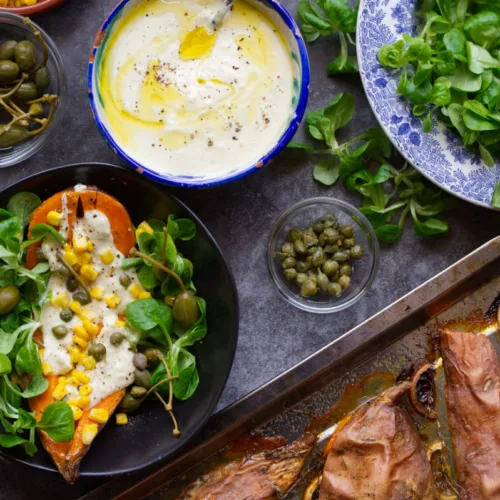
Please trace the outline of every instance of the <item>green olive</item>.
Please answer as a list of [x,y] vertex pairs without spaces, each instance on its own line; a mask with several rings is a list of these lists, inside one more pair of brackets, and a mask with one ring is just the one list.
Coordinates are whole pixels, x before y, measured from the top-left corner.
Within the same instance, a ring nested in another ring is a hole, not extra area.
[[184,291],[177,296],[172,310],[175,320],[185,328],[189,328],[196,323],[200,317],[200,310],[194,294],[188,291]]
[[91,345],[88,349],[88,354],[95,358],[96,361],[101,361],[105,358],[106,354],[106,348],[104,344],[100,343],[96,343]]
[[141,405],[144,399],[137,399],[133,398],[129,392],[127,392],[122,399],[118,407],[119,411],[127,413],[132,412],[138,409]]
[[320,271],[318,273],[317,283],[320,289],[324,292],[328,291],[327,290],[327,287],[329,283],[329,279],[328,278],[325,274]]
[[287,236],[287,241],[292,242],[293,242],[301,238],[302,235],[302,231],[300,229],[296,228],[292,228],[289,232]]
[[89,295],[85,290],[79,289],[73,295],[73,299],[83,305],[88,305],[91,301],[91,299]]
[[16,49],[17,43],[17,42],[13,40],[8,40],[3,43],[0,47],[0,60],[7,60],[14,61],[15,47]]
[[20,301],[20,293],[17,287],[13,285],[8,285],[0,288],[0,315],[4,315],[10,312],[17,306]]
[[45,262],[48,260],[41,246],[37,246],[35,252],[37,259],[41,262]]
[[35,73],[35,82],[36,86],[39,91],[43,91],[47,89],[50,85],[50,73],[47,67],[43,66],[42,65]]
[[128,288],[129,287],[131,283],[131,279],[129,275],[125,273],[122,273],[119,278],[119,282],[124,288]]
[[144,354],[147,358],[148,366],[150,366],[159,361],[163,356],[162,352],[158,349],[150,347],[149,347],[144,350]]
[[302,286],[307,280],[307,274],[302,272],[299,272],[297,275],[296,280],[296,284],[300,286]]
[[38,96],[38,90],[34,82],[24,82],[15,93],[14,96],[16,99],[22,102],[27,102],[36,99]]
[[315,232],[311,229],[306,229],[302,234],[302,239],[304,243],[307,248],[317,245],[319,241],[317,236]]
[[60,313],[60,317],[62,321],[67,322],[71,321],[72,320],[74,316],[74,312],[68,307],[65,307]]
[[360,259],[363,257],[364,253],[363,248],[359,245],[355,245],[351,250],[350,255],[352,259]]
[[354,238],[345,238],[343,241],[343,247],[347,248],[351,248],[351,247],[355,246],[356,242]]
[[40,103],[32,103],[29,108],[29,112],[30,116],[35,117],[41,117],[44,113],[45,111],[43,105]]
[[302,296],[306,297],[310,297],[315,295],[318,293],[318,289],[317,285],[313,280],[309,279],[302,284],[300,292]]
[[318,249],[314,254],[312,258],[312,263],[314,267],[321,267],[326,261],[326,256],[322,248],[318,248]]
[[124,336],[124,335],[118,332],[114,332],[110,337],[110,343],[114,346],[119,346],[123,341],[125,337]]
[[297,260],[296,265],[296,269],[299,273],[303,273],[307,272],[310,268],[311,266],[310,262],[301,260]]
[[15,61],[18,65],[21,71],[28,73],[34,69],[36,65],[36,49],[33,43],[27,40],[23,40],[16,45],[14,52]]
[[327,293],[332,296],[336,297],[340,297],[342,293],[342,288],[340,284],[336,283],[330,283],[327,287]]
[[326,228],[323,233],[325,240],[326,244],[335,244],[338,240],[340,235],[339,234],[337,230],[333,228]]
[[283,261],[282,265],[283,269],[295,268],[297,260],[293,257],[288,257]]
[[352,267],[348,264],[343,264],[340,268],[340,275],[343,276],[350,276],[352,273]]
[[146,388],[139,386],[134,386],[130,389],[130,393],[131,397],[137,400],[143,399],[146,396],[147,390]]
[[61,339],[65,337],[68,333],[68,328],[64,325],[59,325],[57,326],[52,328],[52,331],[55,337],[59,339]]
[[66,288],[67,288],[69,292],[75,292],[78,288],[79,284],[75,277],[71,276],[66,282]]
[[18,65],[14,62],[9,60],[0,60],[0,84],[10,84],[14,82],[18,78],[20,73],[20,69]]
[[344,262],[348,260],[348,256],[346,252],[344,251],[338,251],[333,255],[332,259],[338,262]]
[[292,268],[289,268],[284,270],[284,274],[285,278],[289,281],[292,281],[296,280],[297,274],[298,274],[296,269]]
[[333,260],[327,260],[323,265],[322,269],[325,275],[329,277],[330,277],[334,275],[338,270],[339,268],[339,263]]
[[29,135],[29,131],[17,124],[13,124],[9,126],[4,125],[0,125],[0,148],[9,148],[26,140],[30,137]]
[[148,389],[150,386],[151,373],[147,370],[142,370],[136,369],[134,373],[134,381],[135,385]]
[[338,282],[340,286],[341,286],[343,290],[349,287],[351,280],[349,276],[343,275],[339,278]]
[[347,238],[351,238],[354,234],[354,227],[351,225],[344,225],[340,227],[340,232],[343,236]]

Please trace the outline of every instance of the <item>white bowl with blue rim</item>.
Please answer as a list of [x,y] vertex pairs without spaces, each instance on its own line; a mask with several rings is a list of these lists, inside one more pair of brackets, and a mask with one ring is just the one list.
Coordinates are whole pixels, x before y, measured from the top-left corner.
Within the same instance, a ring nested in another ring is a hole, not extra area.
[[208,174],[195,176],[160,173],[151,169],[147,165],[136,160],[119,145],[106,119],[99,93],[98,76],[102,62],[102,55],[105,50],[106,43],[113,31],[115,24],[130,6],[128,4],[139,0],[121,0],[107,18],[97,35],[90,55],[88,70],[88,93],[93,114],[99,131],[113,151],[139,173],[165,184],[181,187],[210,187],[220,185],[240,179],[268,165],[287,145],[294,135],[305,113],[309,92],[310,70],[306,47],[299,28],[287,10],[275,0],[253,0],[262,4],[275,24],[281,31],[290,51],[290,55],[293,66],[293,97],[287,123],[280,136],[275,142],[271,149],[257,161],[243,167],[233,169],[222,175],[212,175]]
[[382,45],[396,43],[404,33],[416,36],[423,25],[417,14],[418,0],[361,0],[360,4],[357,31],[357,47],[359,67],[363,85],[370,104],[377,119],[387,135],[405,159],[417,168],[423,175],[443,189],[469,202],[491,209],[491,199],[500,174],[500,163],[491,168],[486,166],[479,156],[467,150],[458,134],[448,128],[434,117],[432,132],[424,133],[422,129],[423,121],[412,114],[412,105],[404,96],[398,95],[396,91],[402,71],[383,68],[378,61],[377,54]]

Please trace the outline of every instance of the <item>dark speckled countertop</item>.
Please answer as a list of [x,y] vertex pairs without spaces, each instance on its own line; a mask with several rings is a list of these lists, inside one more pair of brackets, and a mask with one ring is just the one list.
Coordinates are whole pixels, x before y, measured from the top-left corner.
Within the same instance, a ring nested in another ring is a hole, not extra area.
[[[338,197],[354,204],[360,202],[340,185],[328,189],[314,182],[311,175],[312,159],[297,150],[283,153],[271,166],[241,181],[219,188],[202,191],[175,190],[175,194],[197,213],[214,235],[228,258],[238,284],[241,312],[240,339],[232,372],[219,405],[222,409],[292,366],[447,267],[479,246],[500,233],[500,214],[461,202],[449,218],[451,230],[447,237],[436,240],[415,239],[411,227],[407,228],[401,241],[393,246],[382,245],[380,270],[373,287],[354,308],[331,316],[315,315],[299,311],[282,299],[268,277],[265,260],[267,238],[273,222],[280,213],[298,201],[318,195]],[[53,167],[83,161],[120,162],[102,139],[94,124],[87,99],[86,86],[87,59],[94,37],[105,16],[115,4],[115,0],[67,0],[63,6],[35,19],[53,38],[61,51],[68,75],[70,97],[64,122],[54,140],[41,153],[24,163],[0,171],[0,185],[5,186],[28,175]],[[312,76],[309,110],[326,105],[338,91],[349,90],[356,96],[357,114],[344,139],[368,129],[375,121],[357,78],[328,78],[325,71],[327,63],[335,56],[337,44],[334,37],[309,46]],[[77,498],[102,483],[102,479],[80,479],[76,486],[68,487],[58,475],[36,471],[20,465],[0,462],[0,498],[12,500],[37,498]],[[284,4],[295,14],[297,0],[284,0]],[[301,129],[298,140],[305,138]]]

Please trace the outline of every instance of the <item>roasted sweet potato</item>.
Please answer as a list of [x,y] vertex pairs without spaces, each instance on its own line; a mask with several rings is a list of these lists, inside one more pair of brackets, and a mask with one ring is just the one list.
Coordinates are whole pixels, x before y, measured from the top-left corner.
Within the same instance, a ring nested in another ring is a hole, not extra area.
[[405,410],[397,406],[397,399],[410,388],[411,384],[406,382],[389,389],[373,400],[361,407],[348,418],[343,421],[332,437],[327,447],[328,452],[320,488],[320,500],[395,500],[406,499],[431,500],[438,499],[430,465],[416,427]]
[[[30,220],[29,230],[36,224],[46,223],[49,211],[62,211],[62,195],[66,193],[69,212],[68,223],[68,240],[71,240],[73,224],[77,215],[77,210],[80,202],[80,209],[87,210],[97,209],[105,214],[111,222],[112,230],[115,246],[123,253],[127,255],[135,244],[135,240],[132,222],[125,208],[114,197],[90,187],[85,190],[77,192],[72,189],[58,193],[49,198],[34,211]],[[83,426],[89,422],[90,409],[86,409],[77,423],[74,438],[71,442],[63,443],[56,443],[45,433],[41,431],[40,436],[43,446],[51,456],[64,478],[71,484],[75,482],[79,475],[79,465],[90,447],[83,444],[81,437]],[[49,389],[43,394],[35,398],[30,399],[30,406],[37,414],[37,419],[39,420],[45,408],[53,402],[52,393],[57,383],[58,376],[47,376],[49,383]],[[98,403],[94,408],[106,408],[111,416],[124,395],[126,389],[117,391]],[[36,253],[36,244],[28,248],[27,259],[27,267],[31,269],[39,262]],[[37,331],[36,337],[42,341],[42,333]],[[105,425],[99,425],[100,431]]]
[[452,438],[457,481],[461,488],[460,497],[464,500],[485,500],[500,499],[500,368],[495,349],[487,337],[470,333],[443,330],[440,335],[441,349],[446,379],[445,393],[449,425]]

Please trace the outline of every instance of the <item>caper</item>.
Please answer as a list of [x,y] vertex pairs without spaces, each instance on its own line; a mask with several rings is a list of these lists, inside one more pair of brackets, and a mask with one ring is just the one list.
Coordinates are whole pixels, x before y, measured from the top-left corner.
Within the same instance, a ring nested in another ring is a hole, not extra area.
[[322,248],[319,246],[313,246],[308,249],[308,253],[311,257],[311,260],[315,252],[320,248]]
[[177,295],[172,311],[175,319],[183,328],[188,328],[195,324],[200,317],[200,312],[196,298],[191,292],[185,291]]
[[64,278],[68,278],[70,275],[70,273],[66,266],[62,265],[57,269],[57,271],[60,276]]
[[169,306],[169,307],[173,307],[173,306],[175,303],[175,296],[165,296],[164,300],[165,304]]
[[301,260],[297,260],[296,265],[296,269],[299,273],[303,273],[307,272],[310,268],[311,267],[309,262]]
[[309,279],[302,284],[300,292],[302,296],[306,297],[310,297],[316,295],[318,291],[318,289],[317,285],[313,280]]
[[40,103],[32,103],[29,107],[29,113],[31,117],[39,117],[43,115],[44,113],[44,108],[42,104]]
[[290,242],[285,242],[282,246],[282,253],[288,256],[296,257],[295,256],[294,243]]
[[326,228],[323,233],[325,240],[327,244],[334,244],[338,241],[339,237],[339,233],[336,229],[329,227],[331,228]]
[[105,358],[106,354],[106,348],[104,344],[100,343],[96,343],[91,345],[88,349],[88,353],[93,357],[94,357],[96,361],[101,361]]
[[340,227],[340,232],[343,236],[347,238],[351,238],[354,234],[354,227],[351,225],[344,225]]
[[296,253],[296,254],[301,255],[305,255],[307,252],[307,248],[304,242],[300,239],[294,241],[293,246]]
[[122,273],[119,278],[119,282],[122,286],[126,288],[130,286],[131,282],[131,279],[129,275],[125,273]]
[[320,219],[313,224],[312,228],[315,233],[319,235],[319,234],[323,232],[324,228],[324,225],[322,221]]
[[67,288],[69,292],[75,292],[78,288],[79,284],[77,280],[72,275],[66,282],[66,288]]
[[148,389],[150,386],[151,373],[147,370],[140,370],[136,369],[134,373],[134,381],[135,385]]
[[318,273],[317,283],[320,288],[323,292],[326,292],[329,282],[328,278],[325,274],[320,271]]
[[340,272],[338,271],[336,271],[333,275],[329,277],[331,282],[338,282],[338,280],[340,277]]
[[294,281],[296,279],[297,275],[298,274],[296,269],[292,268],[289,268],[284,270],[284,275],[286,279],[290,281]]
[[74,316],[74,312],[68,307],[67,307],[63,309],[62,309],[59,316],[60,316],[60,319],[65,322],[68,322],[72,320]]
[[293,257],[288,257],[283,261],[282,265],[283,269],[295,268],[297,262],[295,258]]
[[359,245],[355,245],[351,250],[350,255],[352,259],[360,259],[363,257],[364,253],[363,248]]
[[5,42],[0,46],[0,60],[8,60],[13,61],[14,59],[15,47],[17,46],[17,42],[13,40],[9,40]]
[[89,295],[85,290],[79,289],[73,295],[73,299],[83,305],[89,304],[91,301],[91,299]]
[[127,392],[122,399],[119,405],[118,410],[125,413],[132,412],[138,409],[141,405],[144,399],[137,399],[133,398],[129,392]]
[[162,352],[158,349],[149,347],[144,350],[144,354],[146,357],[148,361],[148,366],[150,366],[160,360],[163,356]]
[[20,101],[25,102],[33,100],[37,98],[38,94],[38,90],[34,82],[25,82],[21,84],[21,85],[15,93],[14,97]]
[[339,251],[339,249],[338,245],[334,244],[336,245],[326,245],[324,248],[325,253],[329,254],[333,254],[338,251]]
[[14,62],[9,60],[0,60],[0,84],[10,84],[14,82],[18,77],[20,73],[20,69],[18,65]]
[[64,325],[59,325],[54,327],[53,326],[52,331],[53,333],[56,338],[60,339],[64,338],[67,334],[68,332],[68,328]]
[[132,398],[137,399],[141,399],[145,397],[147,392],[147,389],[143,387],[139,386],[133,386],[130,391],[130,394]]
[[146,369],[148,360],[146,356],[142,353],[139,352],[134,354],[133,359],[133,363],[136,368],[142,370]]
[[327,293],[332,296],[337,297],[339,297],[342,293],[342,288],[340,284],[336,283],[329,283],[327,287]]
[[346,262],[344,261],[348,260],[348,256],[345,251],[339,251],[334,254],[333,255],[332,259],[337,261],[338,262]]
[[296,241],[296,240],[301,238],[302,235],[302,231],[300,229],[296,228],[292,228],[289,232],[287,236],[287,241],[292,242]]
[[45,66],[41,66],[35,73],[35,82],[36,86],[39,91],[43,91],[47,89],[50,85],[50,73],[47,67]]
[[29,73],[35,68],[36,64],[36,49],[33,43],[27,40],[23,40],[16,45],[14,52],[15,61],[18,65],[21,71]]
[[301,286],[303,284],[307,281],[307,274],[302,272],[300,272],[297,274],[296,281],[297,285]]
[[338,282],[340,286],[341,286],[343,290],[347,288],[350,284],[351,280],[349,276],[343,275],[339,278]]
[[119,346],[123,341],[125,337],[124,336],[124,335],[119,332],[114,332],[110,337],[110,343],[114,346]]
[[326,238],[323,232],[318,236],[319,245],[324,248],[327,243],[326,242]]
[[10,125],[0,125],[0,148],[9,148],[24,141],[29,138],[29,131],[17,124]]
[[332,228],[337,229],[339,225],[337,217],[332,214],[326,214],[319,220],[321,220],[325,228]]
[[339,266],[338,262],[332,260],[327,260],[323,265],[322,269],[325,275],[329,277],[330,277],[334,275],[337,270],[338,272]]
[[0,288],[0,315],[4,315],[10,312],[17,306],[20,301],[20,293],[17,287],[13,285],[8,285]]
[[355,239],[353,238],[345,238],[343,241],[343,247],[348,248],[349,248],[353,247],[356,243]]
[[46,262],[47,260],[47,258],[41,246],[37,246],[35,252],[37,259],[41,262]]
[[325,262],[326,260],[326,256],[322,248],[318,248],[318,249],[314,254],[312,258],[312,263],[314,267],[318,267],[322,266]]
[[352,272],[352,267],[348,264],[343,264],[340,268],[340,275],[343,276],[350,276]]
[[306,229],[302,234],[302,239],[304,243],[307,248],[317,245],[319,241],[317,236],[315,232],[311,229]]
[[317,279],[318,277],[316,273],[312,271],[309,271],[307,274],[307,278],[315,283],[317,283]]

